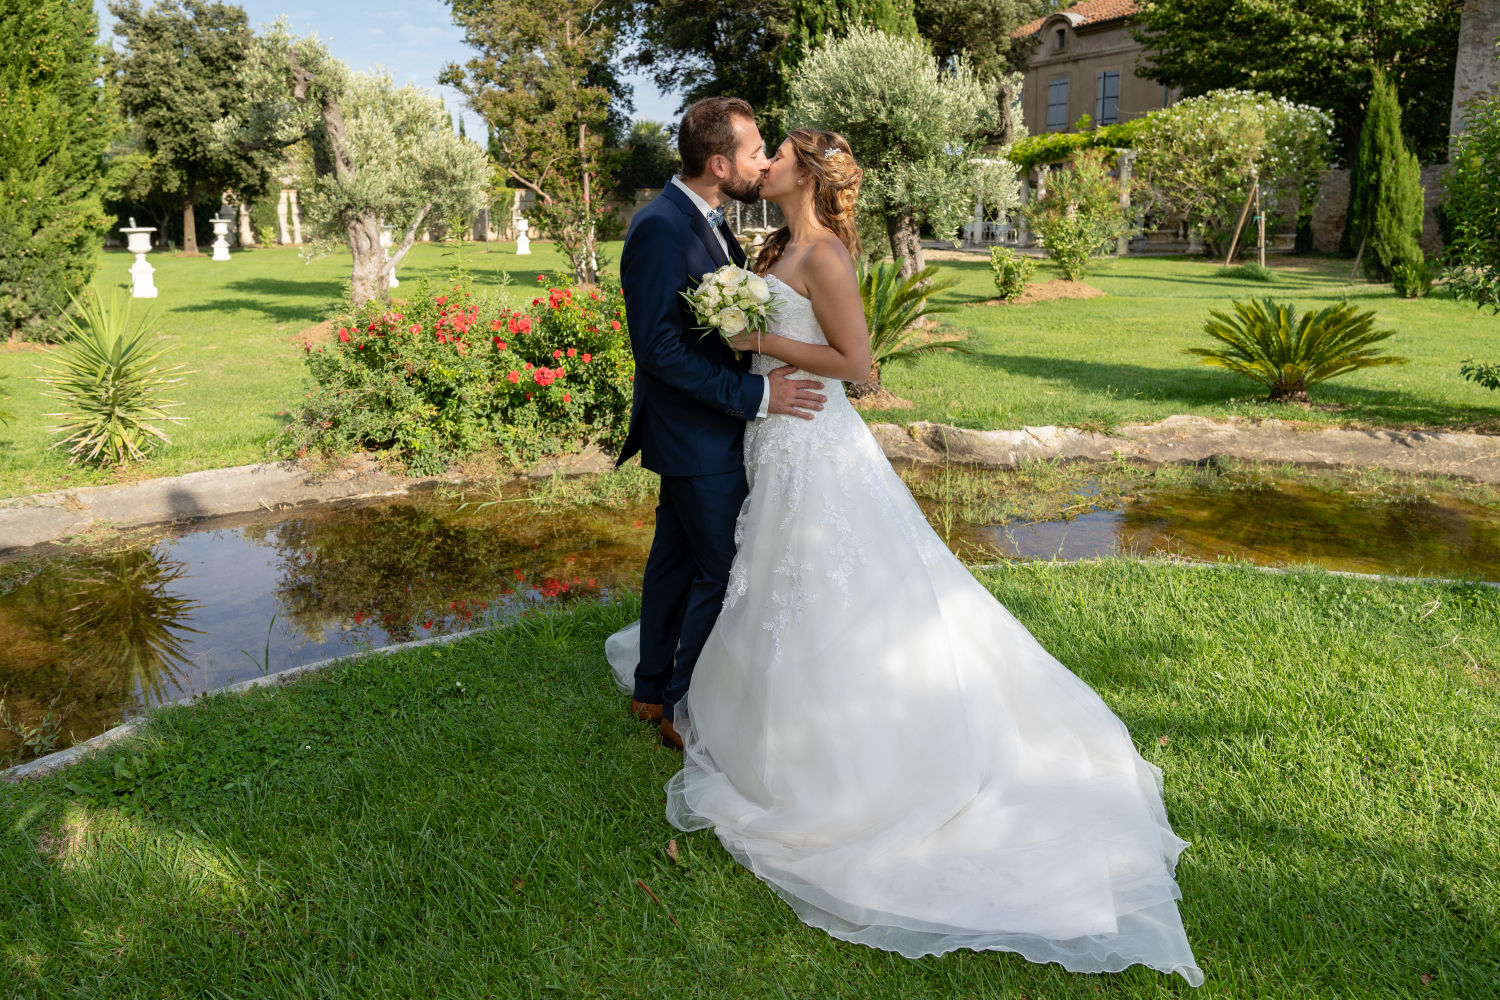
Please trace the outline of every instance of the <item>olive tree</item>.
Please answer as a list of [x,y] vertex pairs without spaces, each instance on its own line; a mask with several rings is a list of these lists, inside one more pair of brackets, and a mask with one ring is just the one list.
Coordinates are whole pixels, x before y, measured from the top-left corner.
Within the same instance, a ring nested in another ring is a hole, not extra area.
[[[345,242],[353,256],[351,287],[356,308],[375,297],[387,297],[392,273],[427,223],[476,211],[485,201],[491,169],[484,149],[453,132],[449,116],[440,99],[416,86],[397,86],[388,75],[352,73],[314,38],[293,38],[279,22],[258,38],[256,50],[244,73],[248,100],[241,112],[222,119],[217,130],[221,140],[247,150],[306,142],[312,151],[313,179],[305,201],[314,236]],[[388,262],[379,240],[382,224],[392,225],[402,234]]]
[[980,139],[997,126],[996,82],[974,74],[964,56],[954,56],[949,68],[942,68],[923,39],[892,36],[871,28],[853,27],[843,38],[829,39],[805,59],[791,83],[787,126],[817,127],[842,133],[865,172],[859,207],[883,219],[893,255],[906,278],[925,267],[919,234],[925,223],[940,237],[954,236],[970,209],[975,187],[973,159]]

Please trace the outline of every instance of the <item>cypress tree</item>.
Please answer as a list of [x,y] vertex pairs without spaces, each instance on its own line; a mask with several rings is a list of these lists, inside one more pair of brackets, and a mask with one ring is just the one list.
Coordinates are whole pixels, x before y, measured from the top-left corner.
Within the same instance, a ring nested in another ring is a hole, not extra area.
[[783,79],[788,80],[807,55],[822,44],[825,36],[830,34],[841,38],[850,27],[857,25],[869,27],[897,37],[916,37],[918,33],[916,21],[914,0],[793,0],[789,28],[789,37],[780,62]]
[[1352,250],[1363,246],[1363,264],[1366,275],[1374,280],[1389,280],[1394,265],[1421,263],[1420,241],[1424,203],[1418,161],[1402,135],[1400,106],[1394,85],[1378,67],[1373,73],[1371,97],[1350,173],[1349,237]]
[[0,0],[0,137],[0,337],[11,340],[52,336],[70,294],[77,294],[94,275],[108,220],[101,205],[104,182],[102,158],[116,120],[112,98],[102,82],[103,64],[96,38],[97,24],[91,0]]

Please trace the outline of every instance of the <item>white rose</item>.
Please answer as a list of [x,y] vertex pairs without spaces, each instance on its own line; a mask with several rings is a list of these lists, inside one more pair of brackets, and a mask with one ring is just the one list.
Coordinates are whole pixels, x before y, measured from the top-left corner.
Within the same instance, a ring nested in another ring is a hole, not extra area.
[[707,310],[713,310],[717,308],[720,300],[720,295],[718,289],[713,285],[709,283],[701,293],[700,298],[700,303],[703,308]]
[[747,318],[743,310],[733,305],[720,311],[716,318],[716,325],[728,335],[733,336],[737,335],[745,329],[747,324]]
[[755,303],[760,304],[768,302],[772,297],[767,282],[760,276],[752,275],[745,283],[746,289]]

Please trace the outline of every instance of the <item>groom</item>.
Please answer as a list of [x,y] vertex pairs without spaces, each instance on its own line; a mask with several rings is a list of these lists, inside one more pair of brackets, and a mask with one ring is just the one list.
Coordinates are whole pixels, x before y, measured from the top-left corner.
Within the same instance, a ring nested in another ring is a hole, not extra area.
[[747,422],[774,412],[810,419],[824,401],[818,381],[790,381],[791,365],[762,376],[749,374],[749,354],[739,361],[718,336],[703,336],[681,292],[695,285],[704,275],[732,262],[743,267],[746,257],[722,216],[726,197],[754,204],[768,162],[750,104],[737,98],[716,97],[698,101],[686,111],[677,133],[683,172],[633,218],[619,263],[636,374],[630,427],[618,464],[640,452],[643,466],[662,476],[655,534],[644,574],[639,655],[630,710],[638,718],[659,725],[663,744],[680,749],[682,744],[673,724],[675,706],[687,692],[693,668],[722,605],[734,552],[734,525],[747,489],[742,457],[742,435]]

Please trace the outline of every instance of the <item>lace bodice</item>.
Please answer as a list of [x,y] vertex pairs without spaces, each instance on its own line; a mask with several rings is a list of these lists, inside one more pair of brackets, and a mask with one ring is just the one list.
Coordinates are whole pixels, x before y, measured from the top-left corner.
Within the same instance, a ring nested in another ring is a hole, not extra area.
[[[776,305],[770,324],[770,331],[788,339],[811,344],[824,345],[828,342],[814,314],[811,301],[798,293],[789,285],[774,275],[766,274],[765,278],[772,288]],[[752,371],[757,374],[763,374],[782,366],[782,362],[768,355],[757,354],[752,361]],[[825,379],[831,389],[840,383]]]

